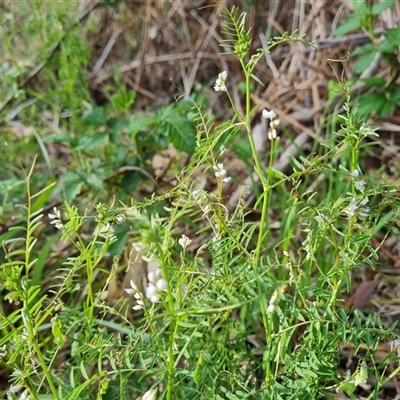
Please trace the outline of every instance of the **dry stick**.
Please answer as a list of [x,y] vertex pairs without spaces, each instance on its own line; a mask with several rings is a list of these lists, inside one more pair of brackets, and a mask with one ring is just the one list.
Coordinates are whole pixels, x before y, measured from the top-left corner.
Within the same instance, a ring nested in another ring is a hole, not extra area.
[[134,90],[139,93],[149,98],[153,101],[155,101],[159,98],[151,92],[143,88],[137,84],[126,74],[121,78],[125,81],[125,83],[128,85]]
[[143,75],[145,66],[144,61],[145,56],[148,52],[150,45],[150,37],[149,32],[151,28],[151,16],[152,0],[147,0],[146,5],[146,9],[145,34],[143,50],[140,59],[141,63],[140,66],[135,82],[139,87],[141,82]]
[[119,28],[116,31],[109,40],[102,53],[100,57],[96,63],[92,71],[89,76],[89,78],[92,76],[96,75],[100,70],[112,49],[117,40],[119,36],[123,31],[123,29]]
[[[39,64],[29,73],[27,77],[17,88],[20,89],[28,84],[43,68],[50,60],[53,56],[60,48],[62,42],[66,36],[67,32],[68,32],[82,22],[90,13],[93,10],[100,4],[100,0],[95,0],[91,5],[81,16],[78,21],[72,24],[64,33],[61,38],[51,51],[46,60]],[[14,94],[11,94],[6,100],[2,107],[0,108],[0,112],[4,110],[5,108],[10,102],[14,98]]]
[[[215,31],[218,24],[218,18],[214,17],[211,27],[207,24],[207,29],[208,33],[199,47],[200,47],[199,51],[195,59],[187,84],[185,88],[185,97],[189,97],[192,89],[197,72],[204,53],[203,49],[207,47]],[[190,13],[193,17],[195,15],[197,16],[196,20],[201,19],[195,11],[191,10]]]
[[[181,59],[194,58],[194,54],[191,50],[190,52],[179,53],[173,54],[169,54],[158,56],[146,56],[143,62],[145,66],[164,62],[175,61]],[[104,70],[98,74],[98,76],[92,78],[92,84],[99,84],[111,77],[112,77],[114,73],[114,69],[108,68]],[[139,67],[142,61],[139,60],[134,60],[130,63],[119,67],[120,74],[131,71]],[[208,59],[215,60],[215,53],[204,53],[202,57]],[[231,59],[236,60],[236,57],[230,56]]]

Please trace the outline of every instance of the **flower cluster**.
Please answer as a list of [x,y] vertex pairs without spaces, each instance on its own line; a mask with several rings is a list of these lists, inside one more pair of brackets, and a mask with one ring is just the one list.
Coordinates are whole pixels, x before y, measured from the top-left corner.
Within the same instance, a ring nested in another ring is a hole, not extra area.
[[214,90],[218,92],[219,91],[227,92],[226,82],[227,78],[227,73],[225,70],[218,75],[218,78],[215,83]]
[[345,211],[349,217],[352,217],[356,215],[360,217],[362,219],[366,219],[368,216],[370,209],[367,207],[362,207],[364,206],[369,202],[369,198],[365,197],[364,199],[360,200],[353,198],[350,204],[346,209]]
[[179,246],[180,244],[185,251],[188,245],[189,246],[191,244],[192,240],[190,238],[183,234],[179,240],[178,239]]
[[359,176],[359,172],[358,170],[354,170],[351,174],[351,175],[354,179],[354,186],[356,189],[357,190],[362,193],[364,192],[366,186],[366,182],[363,180],[357,179]]
[[[162,270],[159,268],[154,271],[148,273],[148,285],[145,291],[145,297],[149,299],[151,303],[155,304],[160,301],[162,292],[167,288],[167,283],[162,277]],[[136,300],[137,304],[132,309],[137,310],[144,308],[144,301],[145,299],[133,281],[131,279],[130,284],[131,288],[126,288],[125,290],[128,294],[133,296]]]
[[213,166],[214,172],[215,170],[215,175],[217,179],[221,179],[224,183],[230,182],[231,178],[226,176],[227,174],[227,172],[222,163],[218,163],[218,164]]
[[120,224],[124,223],[126,220],[126,214],[124,213],[121,214],[116,217],[116,220],[119,225]]
[[306,260],[311,260],[313,255],[312,240],[312,230],[308,228],[301,230],[307,234],[306,239],[302,242],[302,246],[304,250],[306,253]]
[[114,234],[114,229],[110,223],[107,223],[104,225],[99,229],[96,229],[96,232],[99,236],[105,238],[103,239],[108,239],[112,240],[116,239],[116,236]]
[[20,385],[16,386],[11,386],[9,389],[9,394],[8,398],[14,398],[13,395],[19,393],[21,390],[22,392],[19,397],[19,400],[27,400],[31,398],[32,398],[28,390],[29,389],[24,389],[24,387]]
[[59,209],[56,208],[58,207],[53,207],[53,213],[49,213],[48,216],[51,221],[50,224],[54,225],[56,229],[61,230],[62,230],[64,226],[63,225],[61,219],[61,213]]
[[276,129],[279,124],[280,124],[280,120],[278,119],[276,114],[273,110],[269,111],[265,109],[264,109],[262,113],[263,117],[270,120],[270,129],[268,132],[268,136],[269,140],[272,140],[277,138],[277,133]]

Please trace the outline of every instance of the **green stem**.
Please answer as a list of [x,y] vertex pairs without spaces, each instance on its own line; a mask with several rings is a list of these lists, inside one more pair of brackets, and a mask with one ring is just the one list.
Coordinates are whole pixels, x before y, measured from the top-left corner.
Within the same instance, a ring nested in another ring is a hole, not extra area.
[[[267,174],[266,182],[263,181],[263,200],[262,211],[261,215],[260,228],[257,245],[255,253],[255,260],[256,266],[260,260],[261,252],[261,247],[264,242],[264,238],[267,222],[268,210],[269,200],[271,188],[270,184],[271,174]],[[269,161],[269,171],[273,170],[272,169],[273,164],[275,149],[275,140],[271,140],[270,156]]]
[[35,351],[37,357],[42,368],[48,384],[55,400],[59,399],[58,392],[54,384],[52,376],[49,371],[48,367],[37,341],[37,337],[30,312],[30,304],[32,300],[29,297],[29,272],[31,247],[32,243],[31,237],[32,225],[32,217],[31,213],[32,205],[32,201],[30,189],[30,179],[32,175],[35,163],[33,163],[30,171],[27,177],[27,207],[28,211],[27,222],[27,236],[26,241],[25,256],[26,286],[22,297],[23,303],[23,307],[21,311],[22,318],[29,335],[29,341],[32,345]]

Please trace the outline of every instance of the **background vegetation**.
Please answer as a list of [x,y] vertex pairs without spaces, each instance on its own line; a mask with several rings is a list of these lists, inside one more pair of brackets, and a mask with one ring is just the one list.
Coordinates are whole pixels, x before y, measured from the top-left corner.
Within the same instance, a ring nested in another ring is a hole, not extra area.
[[[393,399],[399,396],[398,374],[398,209],[398,139],[400,7],[396,1],[223,1],[152,1],[140,2],[97,1],[85,2],[3,2],[0,6],[1,59],[0,104],[1,131],[0,196],[0,369],[0,387],[3,398],[62,399],[266,399],[346,398]],[[263,109],[273,110],[277,116],[262,114]],[[278,138],[270,139],[275,128]]]

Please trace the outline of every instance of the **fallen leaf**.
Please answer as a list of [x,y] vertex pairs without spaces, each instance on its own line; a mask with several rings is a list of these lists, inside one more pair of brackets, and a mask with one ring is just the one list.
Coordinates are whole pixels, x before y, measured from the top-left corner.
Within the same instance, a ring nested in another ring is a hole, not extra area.
[[360,284],[355,291],[354,296],[354,306],[359,309],[364,308],[368,303],[369,302],[371,297],[375,291],[380,282],[381,281],[365,281]]

